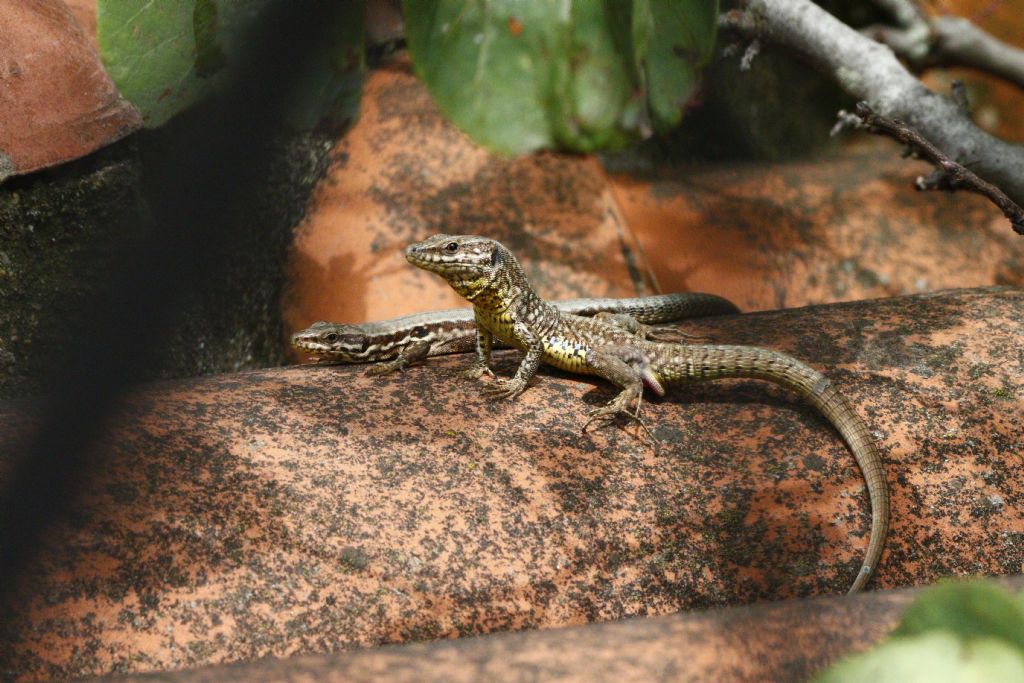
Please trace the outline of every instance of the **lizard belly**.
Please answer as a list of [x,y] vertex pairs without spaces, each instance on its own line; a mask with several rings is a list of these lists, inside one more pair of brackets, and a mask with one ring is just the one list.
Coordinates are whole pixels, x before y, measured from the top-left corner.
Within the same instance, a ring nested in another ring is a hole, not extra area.
[[589,345],[580,341],[556,336],[544,339],[544,361],[549,364],[560,369],[580,374],[593,374],[592,370],[588,365],[586,361]]
[[[583,341],[557,334],[553,334],[544,339],[544,362],[560,369],[580,374],[594,374],[585,361],[590,345]],[[527,345],[516,336],[514,319],[506,310],[498,311],[477,309],[476,315],[477,323],[489,330],[494,336],[521,351],[527,351]]]
[[476,323],[485,328],[500,340],[521,351],[525,351],[526,345],[516,337],[514,329],[514,322],[507,310],[495,311],[476,308]]

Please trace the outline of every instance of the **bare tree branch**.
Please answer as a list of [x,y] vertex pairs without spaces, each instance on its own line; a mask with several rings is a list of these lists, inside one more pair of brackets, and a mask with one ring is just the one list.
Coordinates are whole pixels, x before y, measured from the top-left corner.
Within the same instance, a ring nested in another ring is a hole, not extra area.
[[997,139],[975,126],[952,99],[930,91],[897,60],[891,49],[870,39],[841,22],[808,0],[746,0],[745,9],[729,11],[720,18],[719,26],[748,38],[787,47],[802,55],[856,99],[866,101],[883,116],[903,120],[951,159],[961,163],[970,162],[973,170],[979,177],[997,186],[1017,205],[1024,204],[1024,147]]
[[896,21],[899,26],[904,28],[908,28],[917,24],[927,23],[927,17],[914,0],[874,0],[876,5],[890,14]]
[[[981,179],[969,169],[952,160],[934,145],[901,121],[877,115],[866,102],[859,102],[856,107],[856,114],[870,132],[888,136],[908,146],[916,157],[929,161],[936,166],[936,170],[928,176],[918,178],[915,186],[920,190],[943,190],[951,192],[962,190],[983,195],[999,208],[1010,222],[1015,232],[1024,236],[1024,210],[995,186]],[[848,121],[846,113],[841,111],[840,119]]]
[[931,24],[936,36],[933,44],[932,55],[935,64],[948,65],[959,65],[973,67],[996,75],[1024,89],[1024,50],[1001,42],[966,19],[952,16],[941,16],[933,19]]
[[955,79],[951,82],[950,91],[950,96],[960,111],[966,116],[970,114],[970,105],[965,84],[960,79]]
[[943,15],[929,19],[912,0],[875,0],[875,4],[889,12],[897,22],[897,27],[878,25],[864,29],[865,34],[889,46],[917,71],[936,66],[967,66],[993,74],[1024,89],[1024,50],[1002,42],[964,18]]
[[914,70],[919,72],[924,70],[932,50],[934,35],[930,25],[926,23],[917,23],[906,27],[894,27],[886,25],[873,25],[861,30],[864,34],[872,39],[889,46],[895,53],[908,62]]

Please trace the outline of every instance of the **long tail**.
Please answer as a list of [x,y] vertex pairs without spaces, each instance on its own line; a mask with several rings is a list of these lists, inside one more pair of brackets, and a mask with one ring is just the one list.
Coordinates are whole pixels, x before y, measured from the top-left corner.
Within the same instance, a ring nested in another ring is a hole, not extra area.
[[769,381],[796,391],[827,418],[841,435],[854,455],[866,482],[872,509],[872,522],[868,546],[861,568],[849,592],[858,592],[869,581],[882,555],[889,524],[889,492],[879,451],[866,426],[846,399],[825,376],[794,358],[781,353],[757,347],[718,345],[693,345],[678,347],[683,351],[675,353],[672,361],[657,370],[657,375],[663,382],[670,383],[728,378],[754,378]]

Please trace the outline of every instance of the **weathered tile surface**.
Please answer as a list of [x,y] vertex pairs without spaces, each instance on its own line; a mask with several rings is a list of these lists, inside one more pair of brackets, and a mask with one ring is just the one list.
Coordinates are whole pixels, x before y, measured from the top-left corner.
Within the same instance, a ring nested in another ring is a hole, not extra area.
[[732,299],[743,310],[762,310],[919,293],[947,288],[1024,284],[1024,243],[997,209],[979,195],[915,192],[914,178],[931,170],[926,164],[901,158],[898,146],[879,140],[858,150],[847,150],[836,157],[771,164],[759,162],[691,166],[637,175],[611,174],[610,185],[627,224],[642,246],[663,291],[710,291]]
[[[845,597],[794,600],[584,626],[396,646],[325,656],[302,656],[281,660],[263,660],[233,667],[219,667],[152,676],[133,677],[127,680],[174,683],[292,681],[402,683],[472,683],[485,680],[538,683],[542,681],[576,682],[728,681],[733,682],[802,681],[845,655],[864,650],[881,640],[897,624],[901,612],[921,589],[902,589]],[[1010,589],[1024,587],[1021,576],[1001,583]]]
[[[296,367],[146,387],[131,399],[99,449],[105,457],[71,521],[53,534],[22,588],[21,619],[7,624],[0,655],[11,673],[59,677],[172,668],[518,629],[552,627],[847,590],[866,544],[867,506],[862,481],[845,446],[817,415],[785,393],[758,382],[728,382],[686,389],[644,408],[660,442],[657,452],[626,428],[579,433],[587,409],[613,395],[608,387],[545,372],[517,402],[489,405],[474,386],[447,377],[467,359],[454,357],[387,378],[369,378],[358,367]],[[874,587],[912,586],[952,575],[1021,573],[1024,562],[1024,410],[1024,291],[995,288],[696,321],[686,327],[722,342],[755,343],[787,351],[822,369],[846,392],[880,440],[893,495],[891,539]],[[497,368],[510,373],[515,361],[505,354]]]
[[401,252],[406,245],[438,232],[483,234],[503,241],[525,260],[530,277],[546,297],[563,298],[586,296],[630,296],[654,291],[631,234],[626,230],[597,159],[578,155],[539,154],[515,159],[500,158],[477,146],[443,118],[406,61],[400,60],[367,74],[359,122],[331,149],[332,164],[311,198],[305,221],[298,226],[289,264],[290,285],[283,302],[283,316],[292,330],[301,329],[318,319],[358,322],[382,319],[425,310],[461,306],[465,304],[442,280],[408,266]]
[[141,127],[141,119],[136,109],[120,96],[103,67],[93,43],[61,0],[23,0],[0,4],[0,42],[3,46],[3,62],[0,66],[0,82],[3,86],[3,95],[0,99],[0,181],[11,175],[26,173],[81,157],[119,139]]

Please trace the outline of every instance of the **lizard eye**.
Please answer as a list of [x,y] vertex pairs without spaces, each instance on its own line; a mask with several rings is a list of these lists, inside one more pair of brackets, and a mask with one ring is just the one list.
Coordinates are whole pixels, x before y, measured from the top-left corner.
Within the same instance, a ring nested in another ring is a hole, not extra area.
[[330,332],[324,336],[324,341],[329,343],[333,343],[337,341],[339,335],[334,332]]
[[457,242],[450,242],[445,246],[445,250],[449,253],[454,253],[458,251],[459,246]]
[[421,326],[416,326],[411,332],[411,336],[415,338],[422,338],[427,335],[427,331],[425,327]]

